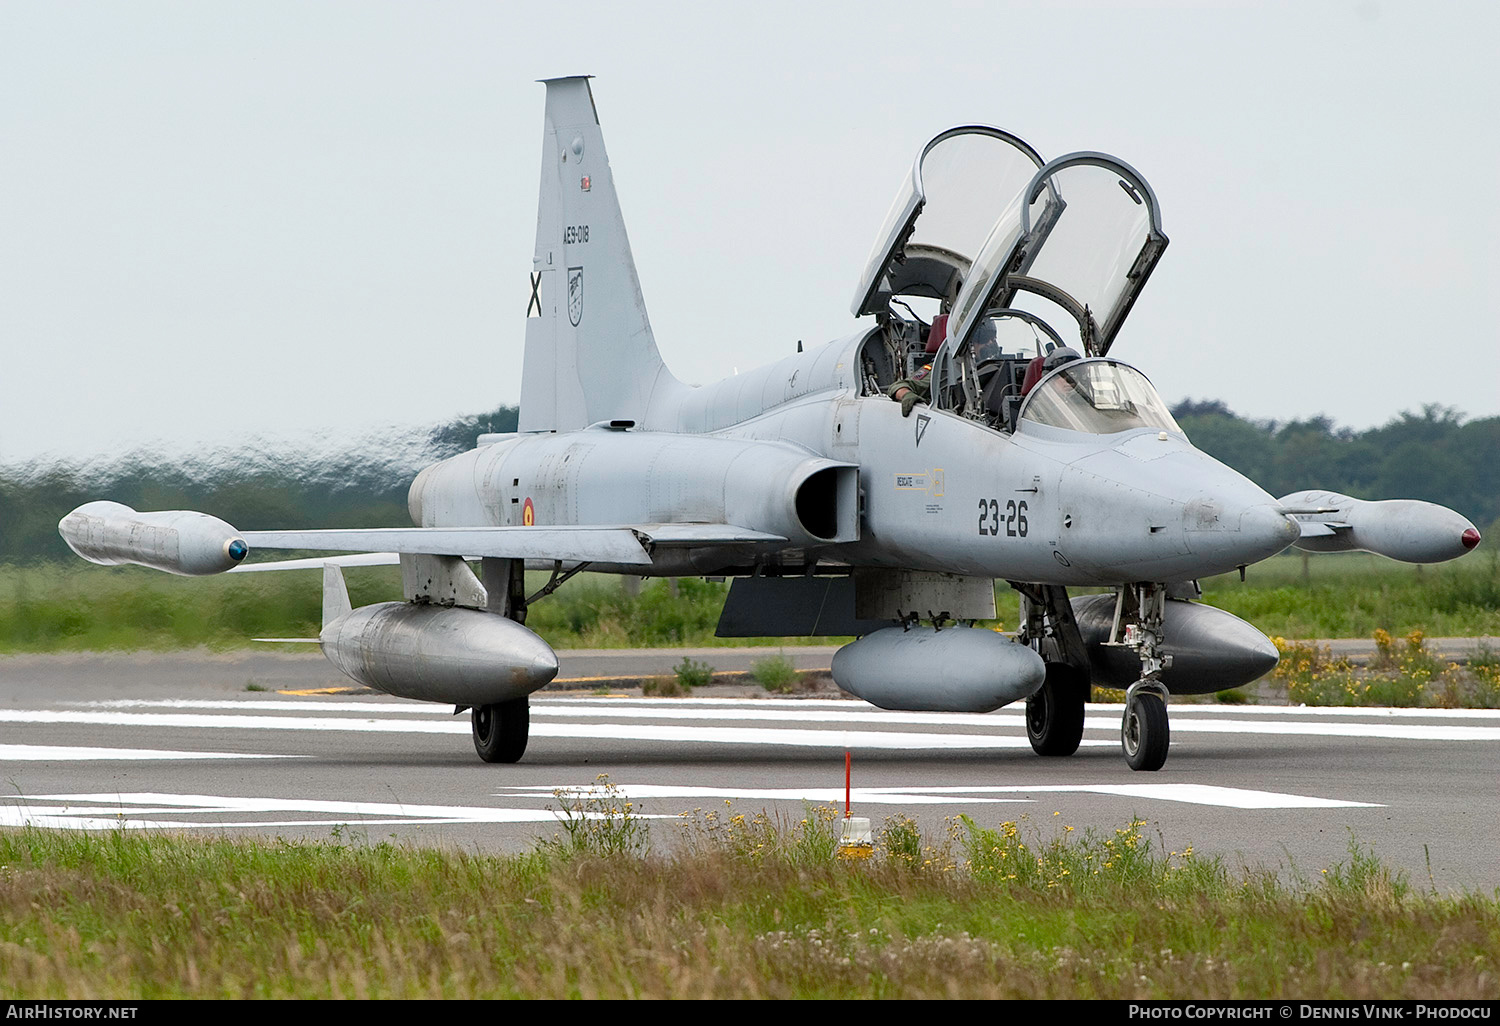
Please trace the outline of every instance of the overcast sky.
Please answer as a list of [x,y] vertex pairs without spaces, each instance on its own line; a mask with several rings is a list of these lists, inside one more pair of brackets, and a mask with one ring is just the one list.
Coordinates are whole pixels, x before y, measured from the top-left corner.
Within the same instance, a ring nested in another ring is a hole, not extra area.
[[1500,415],[1500,346],[1495,327],[1499,250],[1500,5],[1346,0],[1278,4],[714,3],[44,2],[0,0],[0,459],[115,452],[153,442],[180,451],[252,436],[351,437],[381,425],[427,425],[517,400],[536,201],[545,77],[589,73],[655,333],[667,364],[685,381],[706,382],[854,330],[848,304],[880,222],[921,144],[945,126],[977,120],[1013,130],[1049,157],[1079,149],[1105,150],[1135,166],[1157,191],[1171,244],[1112,351],[1147,372],[1167,400],[1219,397],[1244,416],[1285,419],[1322,413],[1358,429],[1434,402],[1480,417]]

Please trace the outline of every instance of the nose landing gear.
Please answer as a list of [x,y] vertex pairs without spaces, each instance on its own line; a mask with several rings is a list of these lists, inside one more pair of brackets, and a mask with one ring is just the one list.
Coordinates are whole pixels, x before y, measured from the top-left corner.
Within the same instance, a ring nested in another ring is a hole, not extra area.
[[[1121,730],[1122,749],[1130,769],[1140,771],[1158,771],[1166,762],[1170,741],[1170,731],[1166,705],[1169,693],[1160,680],[1161,673],[1170,666],[1171,657],[1162,652],[1163,638],[1162,628],[1167,589],[1161,584],[1139,584],[1119,590],[1110,644],[1133,648],[1141,660],[1142,677],[1128,688]],[[1125,623],[1127,600],[1133,600],[1137,615],[1134,622]]]
[[1170,739],[1169,723],[1166,708],[1165,690],[1153,681],[1142,680],[1128,689],[1121,731],[1122,748],[1128,765],[1134,770],[1154,771],[1160,769],[1166,760]]

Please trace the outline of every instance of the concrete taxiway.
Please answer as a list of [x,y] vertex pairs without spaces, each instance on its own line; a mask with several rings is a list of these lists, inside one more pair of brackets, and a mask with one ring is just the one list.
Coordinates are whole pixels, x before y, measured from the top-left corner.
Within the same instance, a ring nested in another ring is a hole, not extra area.
[[[523,762],[509,766],[482,765],[471,750],[468,719],[443,708],[370,694],[316,693],[351,684],[313,651],[294,653],[80,655],[0,658],[0,825],[29,823],[67,829],[173,829],[306,837],[357,836],[515,852],[555,833],[559,794],[591,787],[604,774],[648,815],[663,817],[652,837],[670,843],[680,814],[709,809],[801,817],[805,804],[843,806],[843,752],[853,752],[855,812],[879,824],[890,816],[911,816],[935,837],[960,813],[984,825],[1020,819],[1046,837],[1065,829],[1113,831],[1138,816],[1156,842],[1313,879],[1363,844],[1425,888],[1500,888],[1500,818],[1495,809],[1495,781],[1500,778],[1500,711],[1339,709],[1174,704],[1171,757],[1160,773],[1131,773],[1118,752],[1119,706],[1090,705],[1083,748],[1070,759],[1039,759],[1029,749],[1019,706],[983,716],[886,712],[836,697],[758,697],[753,688],[710,688],[710,696],[671,700],[552,690],[533,698],[532,741]],[[681,661],[683,652],[563,657],[564,675],[629,677],[657,672],[630,659]],[[785,650],[795,664],[811,669],[827,665],[825,649]],[[712,650],[717,669],[733,667],[726,650]],[[764,649],[733,656],[751,661],[767,656]]]

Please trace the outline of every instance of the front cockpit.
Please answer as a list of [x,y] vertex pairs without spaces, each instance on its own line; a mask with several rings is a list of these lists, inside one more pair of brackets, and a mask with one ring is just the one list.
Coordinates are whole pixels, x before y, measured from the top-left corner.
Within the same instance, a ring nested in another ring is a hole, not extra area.
[[[1105,356],[1166,245],[1154,194],[1138,172],[1103,153],[1073,153],[1047,163],[1025,142],[1000,129],[968,125],[941,133],[925,146],[892,207],[858,287],[852,309],[856,316],[875,315],[878,326],[861,349],[862,392],[918,401],[1010,433],[1026,419],[1081,430],[1122,430],[1126,409],[1138,410],[1144,425],[1179,430],[1144,377],[1116,363],[1094,364],[1079,380],[1092,390],[1097,377],[1099,405],[1028,403],[1048,354],[1069,346],[1092,358]],[[1111,408],[1111,388],[1123,404]],[[1048,393],[1066,386],[1055,378]]]

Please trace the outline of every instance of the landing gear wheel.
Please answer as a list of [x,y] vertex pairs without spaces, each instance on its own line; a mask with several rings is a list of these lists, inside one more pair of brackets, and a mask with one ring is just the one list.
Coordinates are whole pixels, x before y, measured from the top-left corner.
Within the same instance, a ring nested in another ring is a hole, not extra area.
[[1168,717],[1165,703],[1159,695],[1149,692],[1140,692],[1127,702],[1121,729],[1122,747],[1128,764],[1133,771],[1158,771],[1166,760],[1170,741]]
[[1090,684],[1086,673],[1066,663],[1049,661],[1046,665],[1046,677],[1042,687],[1026,701],[1026,724],[1028,737],[1035,752],[1043,756],[1069,756],[1080,746],[1084,725],[1084,705]]
[[481,759],[488,763],[514,763],[520,760],[527,746],[529,735],[529,703],[526,697],[507,702],[474,707],[471,714],[472,731],[475,748]]

